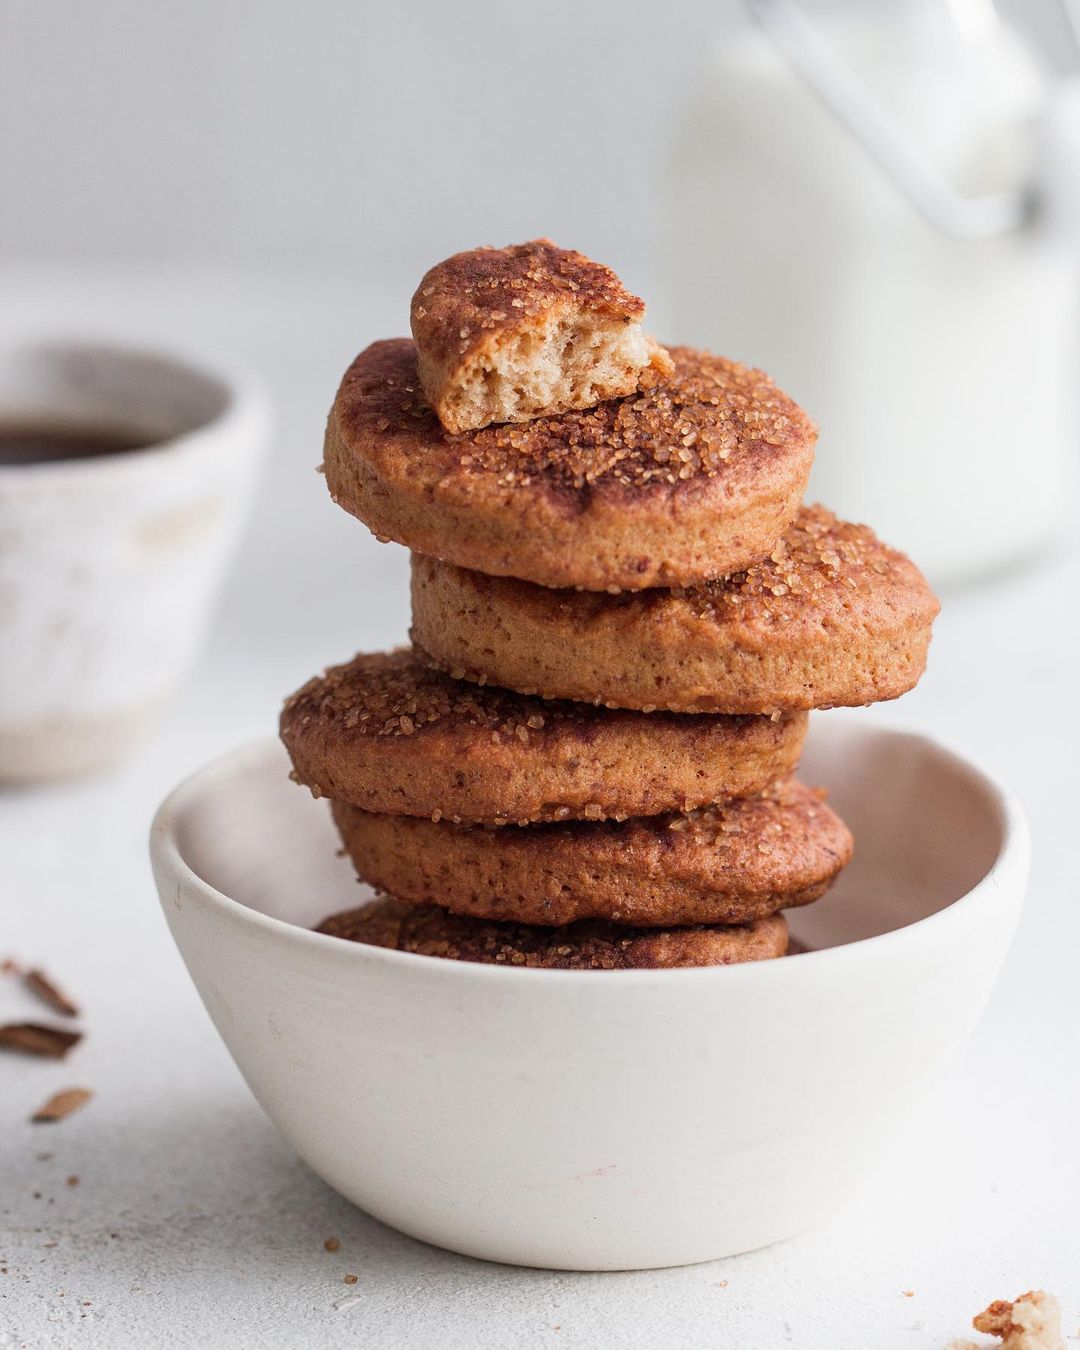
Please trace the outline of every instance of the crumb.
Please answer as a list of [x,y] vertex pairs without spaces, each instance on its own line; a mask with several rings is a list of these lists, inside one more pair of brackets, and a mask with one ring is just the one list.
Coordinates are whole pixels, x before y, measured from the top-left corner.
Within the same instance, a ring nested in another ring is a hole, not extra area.
[[26,1022],[0,1025],[0,1048],[48,1058],[61,1059],[83,1038],[81,1033],[43,1024]]
[[340,1248],[340,1240],[336,1237],[332,1236],[325,1239],[323,1246],[326,1251],[332,1253],[337,1252]]
[[66,1016],[75,1017],[79,1015],[79,1008],[42,969],[31,969],[24,973],[23,980],[28,989],[54,1010]]
[[51,1097],[37,1110],[31,1118],[34,1123],[55,1122],[62,1120],[86,1104],[93,1095],[90,1089],[76,1087],[62,1090]]
[[903,1290],[901,1292],[903,1297],[908,1298],[914,1297],[914,1290]]
[[[1067,1350],[1061,1331],[1061,1311],[1057,1299],[1043,1291],[1028,1291],[1013,1301],[996,1300],[973,1319],[973,1326],[977,1331],[1000,1338],[1001,1344],[998,1350]],[[945,1350],[985,1350],[976,1343],[969,1340],[959,1340],[951,1343]]]
[[66,1177],[66,1185],[69,1187],[77,1187],[80,1183],[80,1176],[73,1174]]
[[358,1281],[358,1275],[351,1273],[346,1273],[343,1278],[343,1283],[350,1285],[355,1285]]

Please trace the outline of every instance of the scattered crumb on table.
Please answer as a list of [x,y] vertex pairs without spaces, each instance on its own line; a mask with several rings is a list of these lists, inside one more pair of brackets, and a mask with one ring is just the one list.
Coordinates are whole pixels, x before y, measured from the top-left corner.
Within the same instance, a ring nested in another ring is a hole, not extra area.
[[[972,1324],[976,1330],[999,1338],[1001,1343],[997,1350],[1067,1350],[1061,1331],[1061,1309],[1056,1298],[1042,1291],[1029,1291],[1012,1301],[996,1300],[974,1318]],[[986,1350],[986,1342],[981,1344],[968,1340],[955,1340],[945,1350]]]
[[32,1115],[31,1120],[36,1123],[61,1121],[87,1103],[92,1097],[93,1093],[87,1088],[73,1087],[56,1092]]

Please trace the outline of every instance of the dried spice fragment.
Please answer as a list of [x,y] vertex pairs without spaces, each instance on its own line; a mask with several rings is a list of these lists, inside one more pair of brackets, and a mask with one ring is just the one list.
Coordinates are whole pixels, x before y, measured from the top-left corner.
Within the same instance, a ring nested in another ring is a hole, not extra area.
[[49,1058],[62,1059],[82,1038],[83,1033],[49,1025],[26,1022],[0,1025],[0,1048]]
[[90,1089],[78,1087],[60,1090],[47,1100],[34,1114],[30,1119],[36,1123],[51,1123],[61,1121],[87,1103],[94,1096]]
[[79,1008],[41,969],[31,969],[24,974],[24,982],[31,991],[56,1011],[66,1016],[75,1017],[79,1015]]

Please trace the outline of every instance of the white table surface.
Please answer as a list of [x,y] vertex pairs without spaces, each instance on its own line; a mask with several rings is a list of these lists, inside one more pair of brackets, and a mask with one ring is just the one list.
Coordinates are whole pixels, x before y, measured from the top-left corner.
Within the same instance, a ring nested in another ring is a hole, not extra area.
[[[546,1273],[485,1264],[429,1248],[385,1228],[336,1196],[295,1158],[253,1101],[201,1007],[160,917],[145,853],[148,822],[162,794],[205,758],[274,729],[280,698],[323,664],[402,639],[407,625],[404,551],[374,544],[361,527],[330,505],[315,470],[324,411],[347,358],[372,337],[404,331],[406,297],[369,284],[193,274],[46,272],[0,268],[0,323],[156,334],[239,351],[266,372],[280,411],[280,429],[251,530],[224,597],[204,663],[165,725],[133,763],[106,778],[45,790],[0,793],[0,953],[44,964],[83,1004],[86,1039],[63,1063],[0,1057],[0,1346],[67,1347],[533,1347],[704,1346],[746,1350],[941,1350],[990,1299],[1042,1286],[1060,1295],[1070,1338],[1080,1342],[1080,1025],[1077,759],[1079,553],[1074,546],[1018,574],[946,597],[925,682],[901,703],[854,714],[927,730],[977,758],[1013,785],[1031,815],[1036,855],[1028,910],[1002,978],[977,1035],[927,1110],[907,1125],[891,1158],[837,1220],[771,1250],[697,1267],[630,1274]],[[78,1083],[96,1094],[86,1109],[55,1126],[29,1125],[30,1112],[55,1089]],[[32,1017],[42,1011],[9,979],[0,979],[0,1019]]]

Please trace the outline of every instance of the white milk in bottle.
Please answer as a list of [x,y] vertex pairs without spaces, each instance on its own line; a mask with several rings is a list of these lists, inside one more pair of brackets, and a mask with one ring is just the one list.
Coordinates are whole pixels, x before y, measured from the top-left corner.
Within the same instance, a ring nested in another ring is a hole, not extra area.
[[[669,333],[764,368],[820,422],[821,438],[810,494],[912,553],[934,580],[945,583],[1004,566],[1045,545],[1069,516],[1077,373],[1077,246],[1075,213],[1051,210],[1059,188],[1073,201],[1080,167],[1075,138],[1054,152],[1051,181],[1039,181],[1050,87],[1017,37],[981,0],[884,5],[853,3],[813,11],[812,33],[798,20],[792,41],[813,40],[830,76],[855,85],[854,103],[837,109],[768,24],[747,23],[718,43],[679,127],[664,195],[661,280]],[[935,216],[934,195],[960,204],[952,217]],[[988,203],[989,222],[968,206]]]

